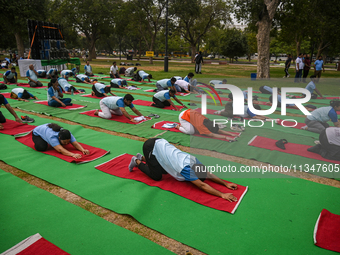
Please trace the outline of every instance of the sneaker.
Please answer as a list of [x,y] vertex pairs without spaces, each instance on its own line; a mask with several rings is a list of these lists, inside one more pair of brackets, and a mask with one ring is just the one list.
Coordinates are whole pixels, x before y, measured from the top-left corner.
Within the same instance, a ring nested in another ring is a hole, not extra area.
[[308,130],[308,126],[307,125],[300,128],[303,130]]
[[283,78],[286,78],[286,76],[283,76]]
[[29,118],[26,114],[26,116],[21,116],[21,119],[23,123],[33,123],[35,120],[33,118]]
[[314,142],[317,146],[317,144],[321,144],[319,140],[315,140]]
[[231,130],[234,131],[241,132],[244,130],[240,127],[242,126],[236,125],[232,125]]
[[142,156],[143,158],[142,154],[138,153],[137,152],[136,156],[138,160],[142,161]]
[[289,75],[286,77],[289,78],[291,76]]
[[137,157],[135,156],[133,156],[130,163],[128,167],[129,171],[132,172],[134,167],[138,166],[137,165],[136,161]]

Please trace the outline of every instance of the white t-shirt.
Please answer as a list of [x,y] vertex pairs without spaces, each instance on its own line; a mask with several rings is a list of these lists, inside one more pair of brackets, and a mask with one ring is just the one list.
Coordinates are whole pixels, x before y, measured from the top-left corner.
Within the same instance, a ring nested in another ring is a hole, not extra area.
[[176,84],[180,87],[183,88],[183,89],[188,91],[189,89],[188,90],[190,83],[187,82],[183,80],[178,80],[174,83]]
[[329,143],[335,145],[340,146],[340,128],[338,127],[330,127],[326,128],[326,135]]
[[115,74],[113,75],[117,74],[119,68],[118,67],[117,65],[115,68],[113,64],[110,69],[110,73]]
[[[299,58],[299,56],[296,60],[296,70],[298,70],[301,69],[299,70],[303,69],[303,63],[302,58]],[[299,63],[299,68],[298,66]]]

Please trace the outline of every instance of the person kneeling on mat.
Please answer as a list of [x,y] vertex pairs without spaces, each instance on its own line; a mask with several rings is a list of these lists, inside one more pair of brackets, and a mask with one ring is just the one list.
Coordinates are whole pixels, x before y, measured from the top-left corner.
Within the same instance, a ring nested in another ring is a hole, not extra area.
[[26,90],[22,88],[16,88],[12,89],[10,96],[13,99],[18,99],[18,101],[23,101],[28,102],[30,101],[26,100],[32,98],[36,100],[38,98],[34,96],[34,95],[30,93]]
[[73,85],[69,84],[67,80],[64,78],[58,78],[58,83],[66,95],[67,94],[72,94],[72,91],[78,93],[83,93],[76,89]]
[[[320,99],[325,99],[325,97],[323,97],[321,93],[316,87],[315,83],[317,80],[316,76],[314,75],[310,76],[310,78],[311,80],[305,88],[306,89],[311,93],[311,99],[317,99],[317,94],[322,98]],[[314,91],[317,93],[316,95],[314,92]]]
[[224,181],[208,171],[204,165],[195,157],[178,149],[174,146],[164,139],[156,138],[150,138],[143,145],[143,156],[139,153],[135,156],[133,156],[129,165],[129,170],[131,173],[136,165],[140,170],[152,179],[156,181],[160,181],[163,174],[169,174],[177,180],[180,181],[189,181],[203,191],[210,194],[227,200],[231,202],[236,202],[237,198],[231,193],[222,193],[204,182],[207,178],[214,182],[233,190],[237,189],[237,185],[233,183],[228,183]]
[[49,88],[47,92],[48,105],[54,107],[63,107],[70,106],[74,105],[70,102],[73,101],[69,98],[63,98],[63,94],[58,82],[59,81],[55,78],[53,78],[48,85]]
[[72,70],[62,70],[60,74],[61,78],[63,78],[67,80],[68,80],[69,77],[74,76],[75,76],[75,75]]
[[36,70],[35,71],[34,67],[33,64],[29,65],[29,70],[27,70],[26,75],[26,76],[28,79],[28,83],[30,86],[31,87],[41,87],[44,85],[39,81],[38,80],[38,74]]
[[335,160],[340,161],[340,127],[328,127],[321,132],[319,138],[319,144],[315,145],[315,146],[308,149],[307,150],[321,155],[324,158],[331,160]]
[[[1,94],[0,95],[0,109],[2,104],[3,104],[6,108],[14,117],[16,122],[21,123],[22,123],[22,120],[18,117],[16,113],[10,105],[5,97]],[[0,110],[0,129],[4,129],[2,123],[5,123],[6,121],[6,119]]]
[[44,151],[48,150],[49,145],[57,151],[63,155],[72,157],[78,159],[82,157],[82,155],[77,153],[73,153],[64,148],[63,146],[71,143],[73,146],[75,148],[83,154],[85,155],[89,155],[90,151],[82,147],[76,140],[69,130],[64,129],[58,125],[54,123],[45,124],[38,126],[33,130],[32,135],[32,139],[34,143],[35,149],[38,151]]
[[100,97],[107,97],[109,92],[112,96],[117,96],[111,92],[111,85],[107,85],[100,83],[95,79],[93,83],[91,95],[93,96]]
[[109,119],[113,116],[111,114],[120,116],[123,115],[127,118],[133,123],[137,123],[139,121],[137,121],[129,115],[125,109],[126,106],[130,107],[130,108],[133,112],[139,116],[143,116],[135,107],[132,103],[134,99],[132,95],[128,94],[127,93],[124,97],[124,98],[116,96],[108,97],[105,98],[100,101],[100,107],[102,112],[99,112],[99,110],[96,110],[94,114],[102,118]]
[[218,125],[214,126],[213,122],[201,114],[194,110],[189,109],[180,113],[179,118],[180,125],[177,125],[176,128],[183,133],[190,135],[193,135],[197,131],[200,135],[204,135],[209,137],[227,139],[225,140],[235,141],[235,138],[231,138],[227,136],[237,137],[238,135],[225,131],[219,129]]
[[79,74],[77,75],[76,76],[76,81],[77,83],[81,83],[92,84],[92,83],[88,76],[83,74]]
[[17,73],[15,67],[12,67],[10,71],[9,70],[4,73],[3,75],[4,83],[8,85],[12,83],[17,83]]
[[306,117],[305,122],[306,126],[305,126],[300,129],[308,130],[308,131],[321,134],[325,129],[329,127],[328,121],[331,120],[334,124],[335,127],[340,127],[340,123],[338,119],[337,111],[340,111],[340,101],[335,99],[335,100],[330,101],[330,106],[326,107],[321,107],[315,110],[309,115]]
[[176,107],[172,101],[171,102],[171,97],[173,98],[180,104],[185,108],[188,108],[174,95],[176,94],[176,90],[174,90],[170,89],[169,91],[165,90],[158,92],[153,96],[153,100],[154,104],[151,106],[154,106],[158,108],[163,108],[170,105],[174,107],[176,111],[180,111],[180,109]]
[[114,88],[124,88],[124,86],[128,86],[127,81],[123,79],[115,78],[117,79],[112,79],[110,83],[111,87]]

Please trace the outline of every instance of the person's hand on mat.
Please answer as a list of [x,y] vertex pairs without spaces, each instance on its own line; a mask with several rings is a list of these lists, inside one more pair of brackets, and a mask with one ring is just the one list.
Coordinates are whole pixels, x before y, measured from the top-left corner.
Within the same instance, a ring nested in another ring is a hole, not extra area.
[[130,121],[134,123],[138,123],[139,122],[134,119],[130,119]]
[[225,138],[226,140],[230,140],[235,141],[235,138],[231,138],[227,136]]
[[187,109],[189,108],[187,106],[183,104],[183,107]]
[[175,128],[179,130],[180,126],[181,125],[177,125]]
[[12,83],[8,82],[5,84],[9,85]]
[[72,157],[76,159],[79,159],[83,156],[80,154],[73,154]]
[[229,201],[230,202],[236,202],[237,200],[238,199],[234,196],[233,195],[232,193],[223,193],[221,196],[222,198]]
[[16,116],[15,121],[19,123],[23,123],[21,119],[18,117],[17,118]]
[[226,183],[225,185],[228,189],[235,190],[237,189],[237,184],[231,183]]
[[0,122],[0,130],[3,130],[4,128],[2,124]]
[[85,149],[81,152],[85,155],[89,155],[90,153],[90,151],[86,149]]
[[61,106],[64,107],[66,107],[66,105],[62,102],[61,101]]

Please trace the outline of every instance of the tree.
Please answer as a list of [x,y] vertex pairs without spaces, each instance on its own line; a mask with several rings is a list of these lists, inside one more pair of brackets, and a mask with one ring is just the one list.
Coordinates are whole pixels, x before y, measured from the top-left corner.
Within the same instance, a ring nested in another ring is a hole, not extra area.
[[8,34],[14,34],[15,38],[19,56],[24,56],[24,43],[28,41],[27,19],[33,19],[38,16],[40,20],[45,20],[47,13],[46,8],[47,4],[47,0],[37,0],[33,1],[29,0],[15,0],[17,1],[1,0],[2,13],[7,17],[2,20],[2,26]]
[[205,44],[205,51],[209,52],[207,53],[221,54],[221,50],[222,44],[225,43],[221,41],[221,38],[224,32],[226,32],[222,29],[217,27],[212,27],[211,30],[204,40]]
[[239,20],[246,20],[256,25],[257,27],[257,40],[258,50],[257,73],[257,77],[262,78],[270,78],[270,33],[272,24],[276,11],[278,7],[282,0],[234,0],[237,9],[236,16]]
[[247,53],[248,49],[247,39],[245,35],[242,32],[242,31],[235,28],[230,28],[232,29],[227,29],[224,33],[221,38],[221,53],[226,56],[230,58],[231,62],[233,62],[234,57],[239,57],[243,56]]
[[98,39],[105,35],[109,35],[112,30],[114,22],[114,13],[119,11],[120,3],[118,0],[113,1],[107,0],[70,0],[68,1],[61,1],[59,9],[56,8],[56,12],[55,14],[59,17],[63,17],[63,21],[70,26],[73,26],[75,30],[84,35],[86,39],[89,49],[89,60],[96,59],[96,52],[95,45]]
[[197,45],[210,30],[214,27],[221,27],[222,24],[226,24],[230,19],[230,13],[231,9],[227,2],[222,0],[188,0],[184,1],[180,0],[171,0],[171,7],[170,14],[172,17],[172,21],[176,28],[180,33],[183,38],[190,44],[192,53],[192,62],[194,59]]
[[248,29],[244,32],[247,39],[247,45],[248,45],[247,49],[248,49],[246,54],[247,54],[249,62],[251,61],[251,56],[257,52],[257,41],[256,34],[255,32],[250,30],[251,29]]

